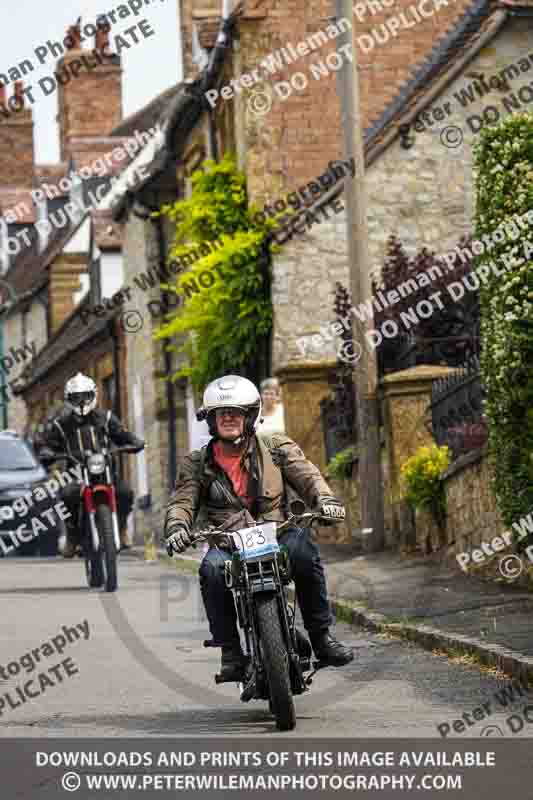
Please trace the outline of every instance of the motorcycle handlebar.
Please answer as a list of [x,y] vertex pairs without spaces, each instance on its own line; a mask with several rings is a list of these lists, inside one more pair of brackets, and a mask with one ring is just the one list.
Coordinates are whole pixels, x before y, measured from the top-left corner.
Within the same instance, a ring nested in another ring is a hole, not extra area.
[[[305,523],[311,524],[314,520],[322,518],[320,514],[316,512],[309,512],[302,514],[291,514],[286,521],[277,526],[277,531],[283,530],[285,528],[298,522],[298,524]],[[235,531],[226,531],[214,529],[206,529],[198,532],[193,538],[192,543],[195,543],[205,541],[210,537],[225,536],[234,532]]]
[[[128,445],[109,448],[108,453],[111,455],[122,453],[136,454],[140,452],[139,448]],[[65,459],[77,463],[81,463],[80,460],[67,453],[61,452],[53,454],[53,460],[55,461]],[[51,462],[51,453],[49,459],[48,456],[45,460]]]

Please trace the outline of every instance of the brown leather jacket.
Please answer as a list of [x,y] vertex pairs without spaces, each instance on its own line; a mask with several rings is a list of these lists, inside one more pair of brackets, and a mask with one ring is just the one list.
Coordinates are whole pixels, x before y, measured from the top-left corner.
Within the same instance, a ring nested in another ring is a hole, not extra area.
[[[255,521],[284,521],[287,517],[287,488],[292,488],[312,509],[321,504],[323,498],[331,497],[333,493],[316,466],[306,459],[301,449],[289,438],[283,434],[260,434],[252,437],[243,459],[250,476],[248,492],[254,499],[250,513]],[[179,473],[175,491],[168,504],[165,523],[165,533],[176,523],[185,524],[188,529],[192,528],[200,509],[205,509],[209,523],[228,530],[252,524],[243,504],[234,491],[230,480],[222,468],[214,462],[211,440],[204,448],[192,452],[184,459]]]

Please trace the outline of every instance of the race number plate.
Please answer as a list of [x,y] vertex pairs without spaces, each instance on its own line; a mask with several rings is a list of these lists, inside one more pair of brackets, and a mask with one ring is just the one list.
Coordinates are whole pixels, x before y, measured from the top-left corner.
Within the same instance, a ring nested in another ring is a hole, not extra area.
[[276,536],[276,523],[271,522],[244,529],[232,534],[234,540],[240,552],[242,560],[254,558],[267,554],[279,552],[279,547]]

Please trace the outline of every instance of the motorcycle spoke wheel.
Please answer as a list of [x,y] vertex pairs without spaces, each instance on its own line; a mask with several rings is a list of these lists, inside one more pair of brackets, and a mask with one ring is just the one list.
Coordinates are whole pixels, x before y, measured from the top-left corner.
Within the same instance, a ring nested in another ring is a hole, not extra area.
[[296,725],[296,716],[291,686],[288,655],[281,628],[277,601],[275,596],[258,595],[256,601],[257,616],[265,671],[267,676],[270,697],[269,708],[274,716],[278,730],[286,731],[294,729]]

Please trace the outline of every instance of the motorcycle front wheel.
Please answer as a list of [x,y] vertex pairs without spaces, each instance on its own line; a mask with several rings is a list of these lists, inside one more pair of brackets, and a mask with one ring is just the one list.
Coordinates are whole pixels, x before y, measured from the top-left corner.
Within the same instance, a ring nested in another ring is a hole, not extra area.
[[295,729],[296,724],[296,717],[293,697],[291,688],[288,653],[283,637],[280,622],[276,596],[259,594],[255,597],[261,647],[270,695],[269,707],[276,721],[276,728],[283,731]]
[[107,505],[101,504],[96,508],[95,521],[100,540],[101,556],[105,570],[105,591],[112,592],[116,591],[118,582],[117,575],[117,553],[114,539],[112,517],[111,511]]
[[86,576],[89,588],[100,588],[104,582],[104,577],[101,551],[93,551],[92,543],[89,531],[85,538],[85,543],[83,547],[84,551]]

